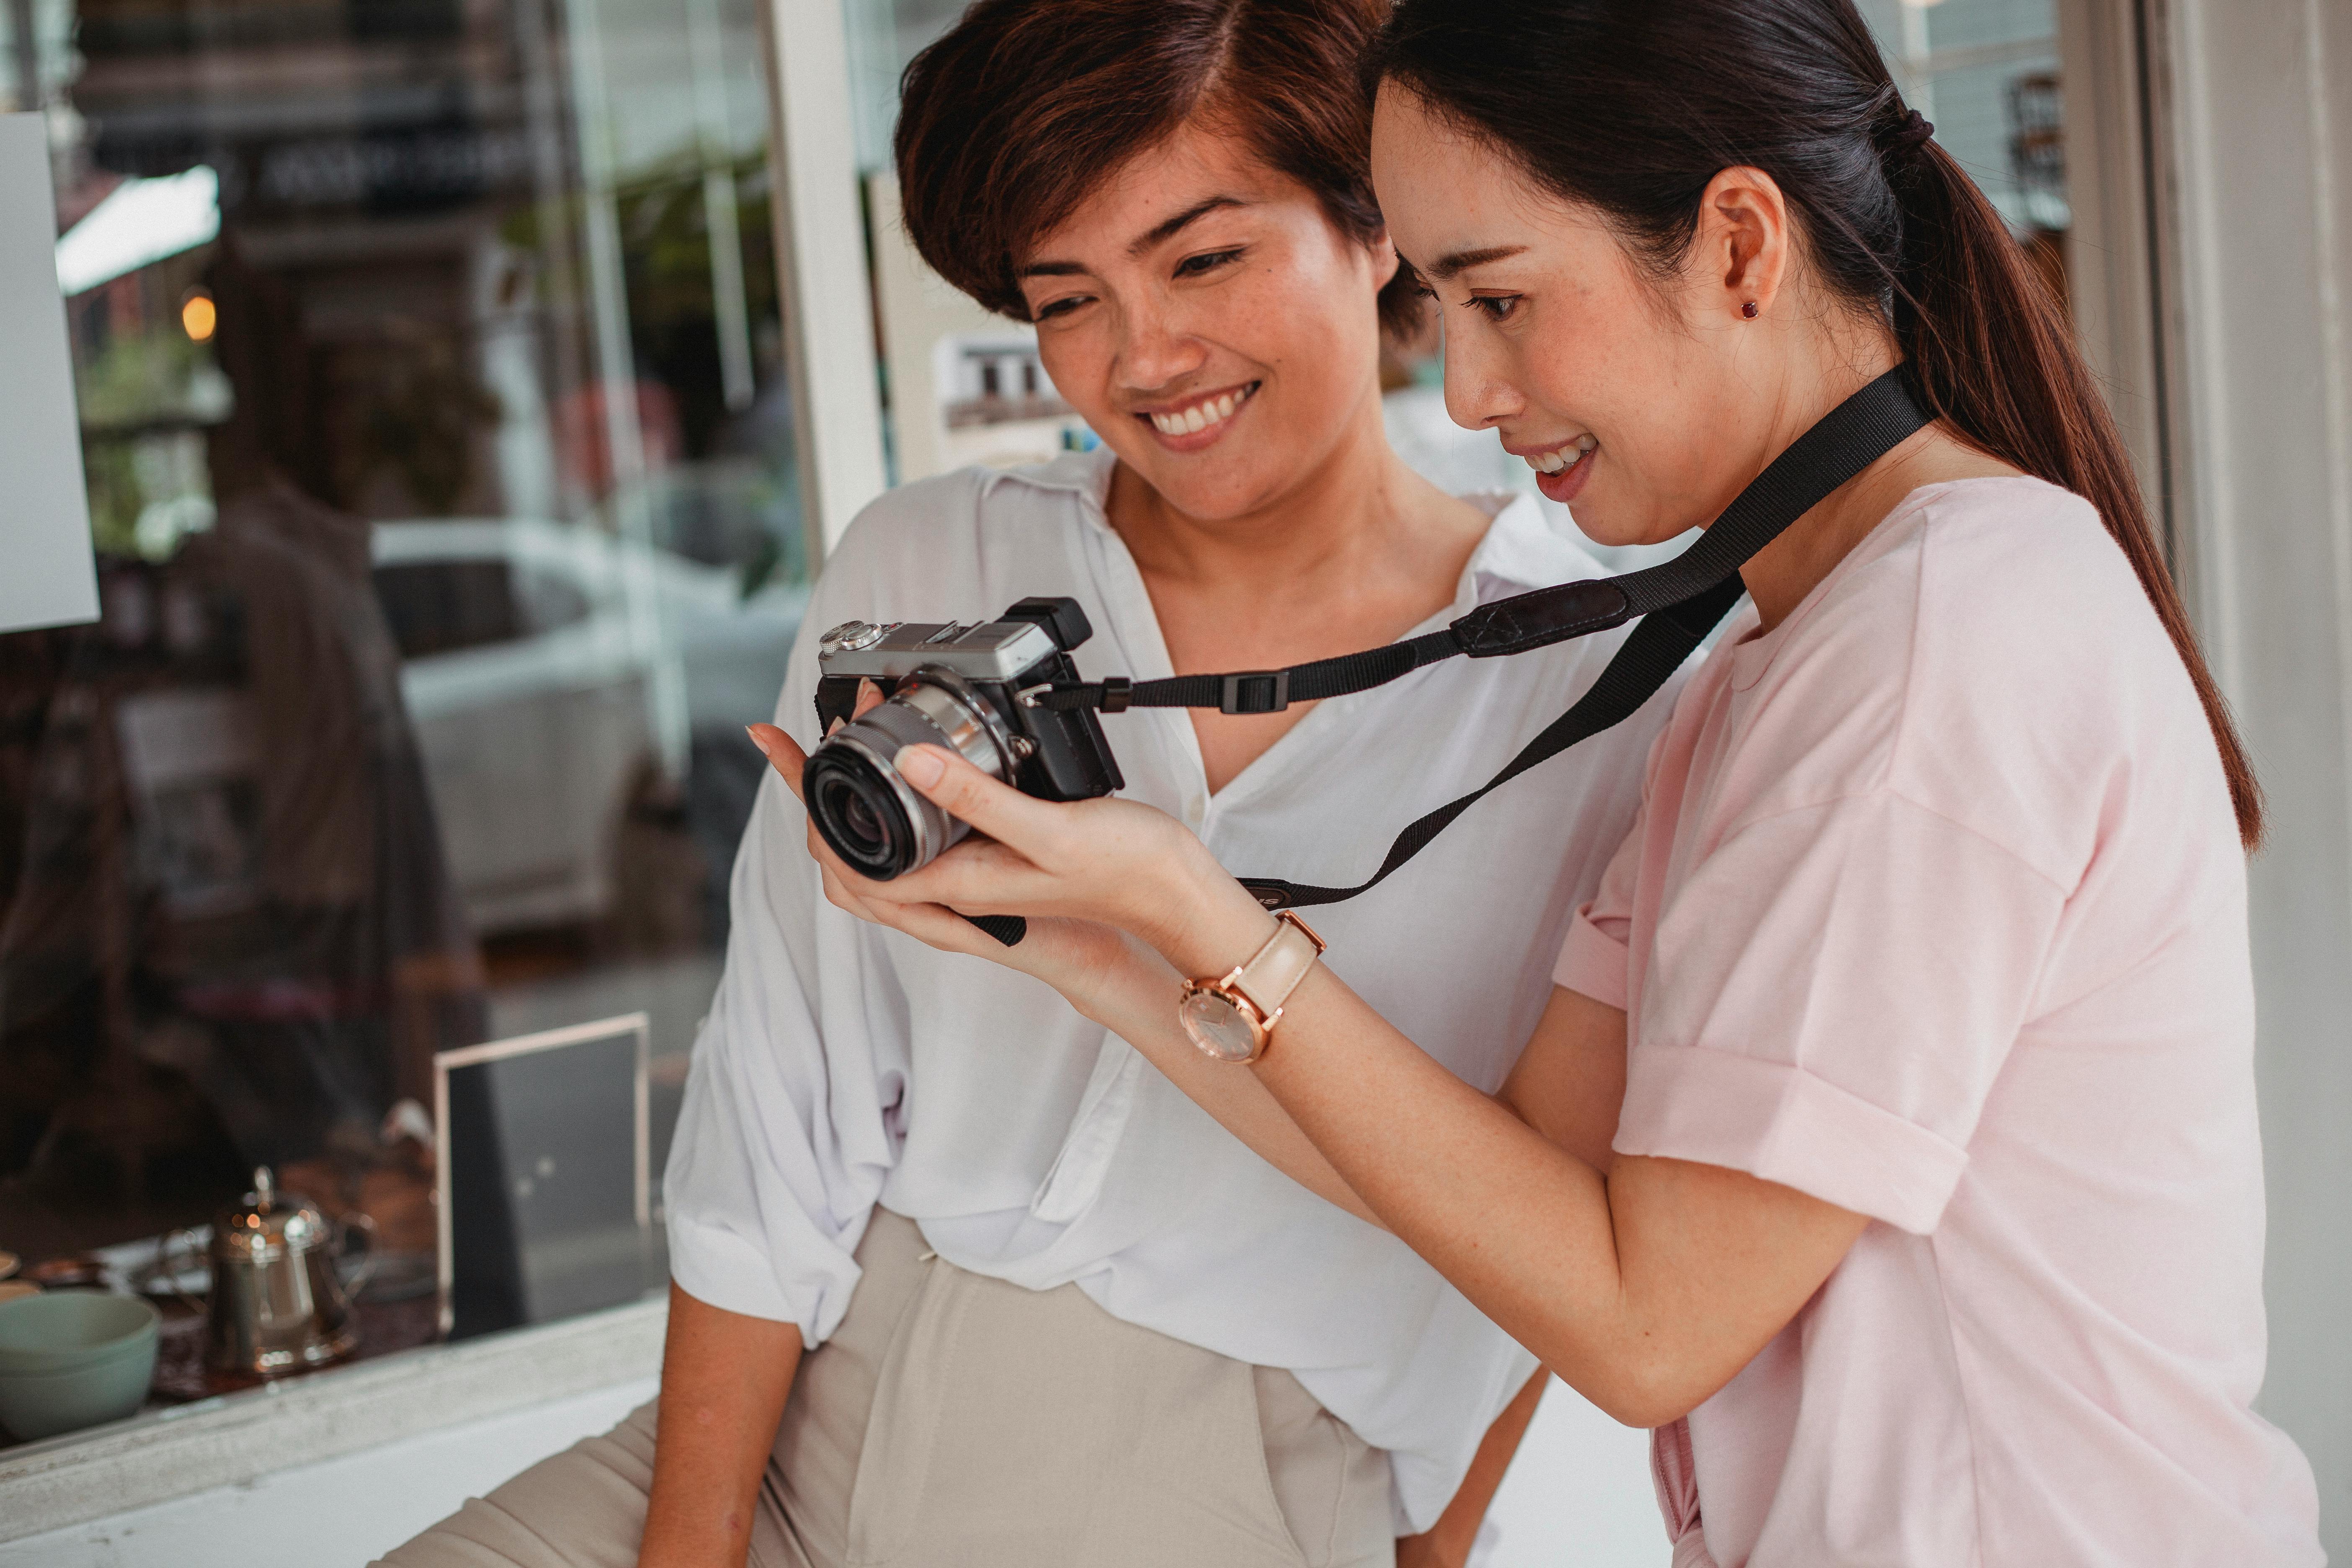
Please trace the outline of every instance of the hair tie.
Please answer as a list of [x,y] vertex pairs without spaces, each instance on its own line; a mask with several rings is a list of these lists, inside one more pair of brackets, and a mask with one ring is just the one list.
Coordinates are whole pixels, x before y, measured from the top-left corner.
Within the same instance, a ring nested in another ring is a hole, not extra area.
[[1891,148],[1906,152],[1923,144],[1932,138],[1936,127],[1915,108],[1906,110],[1886,133],[1885,142]]

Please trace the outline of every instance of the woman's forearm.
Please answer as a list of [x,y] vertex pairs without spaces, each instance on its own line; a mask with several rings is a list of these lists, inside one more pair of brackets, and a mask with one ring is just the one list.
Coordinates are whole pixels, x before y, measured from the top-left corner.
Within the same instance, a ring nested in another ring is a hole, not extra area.
[[[1234,883],[1202,870],[1167,906],[1180,915],[1147,935],[1175,964],[1165,985],[1148,984],[1139,963],[1085,1004],[1260,1153],[1319,1192],[1303,1171],[1318,1171],[1422,1253],[1495,1320],[1551,1364],[1606,1360],[1614,1337],[1602,1325],[1622,1310],[1608,1194],[1601,1175],[1435,1062],[1318,964],[1294,992],[1266,1054],[1255,1071],[1208,1059],[1183,1033],[1176,1016],[1176,973],[1217,973],[1256,949],[1274,930],[1273,919]],[[1559,1345],[1559,1328],[1573,1327],[1572,1344]]]
[[1508,1331],[1606,1409],[1590,1384],[1615,1361],[1623,1334],[1612,1330],[1624,1310],[1606,1186],[1598,1172],[1549,1142],[1511,1112],[1434,1062],[1318,964],[1296,990],[1256,1071],[1211,1060],[1184,1036],[1176,1016],[1177,973],[1217,973],[1256,949],[1275,929],[1272,918],[1231,879],[1197,866],[1165,903],[1172,918],[1145,935],[1177,965],[1156,985],[1143,963],[1118,966],[1100,991],[1081,1002],[1262,1155],[1309,1187],[1392,1228]]
[[1727,1382],[1802,1306],[1857,1238],[1866,1220],[1813,1197],[1731,1169],[1670,1159],[1618,1156],[1606,1177],[1452,1075],[1393,1029],[1330,973],[1318,966],[1301,985],[1257,1076],[1387,1225],[1574,1388],[1627,1425],[1654,1426],[1678,1417]]
[[797,1326],[730,1312],[699,1300],[672,1284],[658,1412],[655,1468],[639,1568],[744,1568],[758,1492],[803,1348]]
[[1317,968],[1300,985],[1254,1076],[1374,1212],[1495,1321],[1598,1404],[1624,1360],[1629,1316],[1606,1183],[1596,1170],[1554,1145],[1492,1099],[1457,1079],[1379,1017],[1326,969]]
[[[1678,1416],[1743,1366],[1833,1268],[1864,1222],[1803,1194],[1726,1169],[1668,1160],[1618,1158],[1606,1176],[1435,1062],[1319,963],[1292,994],[1266,1053],[1253,1071],[1200,1059],[1209,1070],[1254,1076],[1351,1192],[1472,1300],[1588,1398],[1629,1425],[1656,1425]],[[1272,919],[1230,879],[1196,869],[1163,907],[1178,912],[1146,933],[1181,972],[1217,973],[1255,951],[1271,931]],[[1192,1050],[1166,996],[1121,1033],[1156,1059]],[[1528,1054],[1548,1048],[1541,1029]],[[1546,1014],[1551,1028],[1571,1011]]]
[[1254,1076],[1208,1059],[1174,1026],[1174,1006],[1182,981],[1174,969],[1139,940],[1129,939],[1130,963],[1103,966],[1098,982],[1074,1001],[1089,1018],[1130,1043],[1182,1091],[1248,1147],[1291,1179],[1328,1202],[1378,1226],[1384,1224]]

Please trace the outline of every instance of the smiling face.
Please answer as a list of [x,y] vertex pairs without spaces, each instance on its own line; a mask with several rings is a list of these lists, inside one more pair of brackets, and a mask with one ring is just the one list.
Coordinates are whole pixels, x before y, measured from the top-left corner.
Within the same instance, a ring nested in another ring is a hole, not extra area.
[[1275,503],[1343,455],[1368,418],[1378,431],[1378,292],[1394,272],[1393,252],[1352,242],[1334,227],[1309,190],[1261,163],[1242,140],[1195,121],[1128,163],[1065,221],[1039,237],[1015,270],[1039,337],[1040,356],[1058,392],[1165,502],[1203,521],[1239,518]]
[[1716,516],[1769,456],[1775,385],[1764,323],[1741,315],[1742,294],[1770,300],[1785,253],[1763,229],[1766,254],[1740,254],[1738,227],[1705,216],[1686,265],[1674,279],[1649,277],[1597,213],[1538,188],[1508,158],[1431,113],[1417,98],[1390,83],[1379,91],[1371,153],[1372,176],[1396,250],[1419,270],[1443,305],[1446,406],[1457,424],[1498,431],[1506,449],[1530,461],[1544,494],[1570,504],[1580,530],[1601,543],[1660,542]]

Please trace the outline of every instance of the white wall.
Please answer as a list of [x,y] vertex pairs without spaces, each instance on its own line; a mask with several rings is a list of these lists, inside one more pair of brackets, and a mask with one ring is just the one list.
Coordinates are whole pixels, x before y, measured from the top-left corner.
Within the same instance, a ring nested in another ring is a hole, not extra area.
[[2320,1478],[2324,1536],[2336,1560],[2352,1559],[2352,6],[2340,0],[2170,0],[2158,10],[2165,74],[2174,292],[2171,331],[2179,349],[2177,479],[2192,604],[2271,797],[2271,845],[2252,865],[2252,918],[2261,1028],[2258,1058],[2272,1207],[2267,1272],[2273,1355],[2262,1407],[2302,1442]]

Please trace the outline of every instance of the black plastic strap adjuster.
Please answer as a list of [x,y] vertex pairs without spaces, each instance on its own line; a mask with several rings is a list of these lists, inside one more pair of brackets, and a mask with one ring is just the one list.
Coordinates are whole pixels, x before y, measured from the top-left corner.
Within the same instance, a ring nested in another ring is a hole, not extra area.
[[1269,913],[1291,907],[1293,896],[1288,883],[1276,879],[1240,879],[1243,886]]
[[1220,711],[1229,714],[1260,714],[1284,710],[1288,705],[1289,669],[1238,672],[1223,675]]
[[1125,710],[1130,706],[1131,693],[1131,679],[1123,676],[1106,676],[1100,683],[1099,710],[1105,713],[1114,713]]

